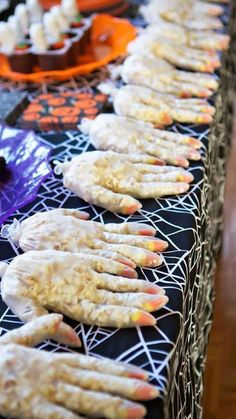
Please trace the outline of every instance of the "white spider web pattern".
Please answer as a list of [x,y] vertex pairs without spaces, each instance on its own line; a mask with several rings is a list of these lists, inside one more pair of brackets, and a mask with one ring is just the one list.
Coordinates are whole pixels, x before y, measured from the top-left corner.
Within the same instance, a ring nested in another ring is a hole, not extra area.
[[[168,306],[156,313],[157,326],[150,328],[140,328],[128,330],[121,330],[80,325],[68,320],[82,339],[84,353],[101,357],[107,356],[118,360],[133,363],[149,371],[151,380],[160,389],[164,407],[164,417],[175,419],[199,418],[202,414],[201,402],[202,386],[202,373],[204,366],[206,345],[211,324],[214,289],[214,274],[216,257],[219,250],[222,225],[222,209],[225,178],[225,164],[227,157],[229,132],[232,122],[232,113],[229,108],[229,89],[234,89],[236,83],[232,81],[231,72],[234,64],[227,54],[223,67],[221,85],[216,102],[217,111],[214,123],[210,129],[192,125],[184,126],[176,124],[172,129],[177,132],[184,132],[203,141],[202,162],[191,164],[190,169],[195,178],[189,192],[183,195],[143,202],[143,207],[137,214],[127,217],[110,213],[103,209],[89,205],[64,188],[61,180],[52,176],[45,181],[40,190],[38,198],[31,204],[17,211],[13,216],[21,221],[37,212],[60,207],[71,207],[89,212],[92,220],[103,222],[121,222],[127,220],[148,223],[156,228],[158,237],[168,239],[171,248],[163,254],[163,263],[158,269],[139,269],[139,277],[164,287],[170,299]],[[45,135],[43,141],[53,147],[53,157],[62,160],[71,158],[73,154],[87,151],[90,147],[87,137],[77,132],[68,132],[63,135]],[[19,326],[23,323],[1,302],[0,307],[0,323],[2,333]],[[9,240],[0,238],[1,258],[10,261],[20,250]],[[148,418],[162,417],[162,406],[156,401],[148,403]],[[63,350],[70,351],[67,347],[47,341],[38,347],[54,352]],[[79,84],[74,80],[62,84],[50,86],[52,90],[72,89]],[[25,90],[26,86],[22,83],[16,84],[5,82],[4,87],[8,90]],[[35,93],[46,92],[46,86],[42,85]]]

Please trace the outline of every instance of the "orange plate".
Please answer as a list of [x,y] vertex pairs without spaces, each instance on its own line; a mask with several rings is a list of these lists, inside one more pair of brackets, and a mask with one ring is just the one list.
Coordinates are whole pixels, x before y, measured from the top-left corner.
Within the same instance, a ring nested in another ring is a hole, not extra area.
[[88,48],[88,55],[79,57],[79,65],[65,70],[57,71],[42,71],[39,69],[34,71],[34,73],[27,74],[12,72],[9,67],[7,60],[3,55],[0,55],[0,76],[16,81],[37,82],[41,82],[49,79],[52,80],[65,80],[77,75],[89,73],[115,59],[126,51],[127,44],[134,39],[136,35],[136,29],[128,20],[116,18],[106,14],[96,15],[93,21],[92,32],[92,41]]

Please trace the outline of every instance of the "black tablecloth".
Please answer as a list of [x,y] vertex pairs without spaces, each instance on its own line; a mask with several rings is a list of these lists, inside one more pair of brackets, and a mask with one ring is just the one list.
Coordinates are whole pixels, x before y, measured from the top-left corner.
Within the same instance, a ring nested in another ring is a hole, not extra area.
[[[148,411],[147,418],[158,419],[163,417],[175,419],[180,418],[197,418],[201,416],[202,375],[205,359],[205,351],[211,322],[214,291],[214,273],[216,257],[219,250],[222,225],[222,208],[225,178],[225,167],[227,156],[232,113],[229,104],[229,83],[233,87],[230,76],[232,64],[228,57],[223,62],[220,90],[215,100],[217,110],[215,120],[211,127],[191,125],[174,125],[171,129],[176,132],[183,132],[201,140],[204,145],[202,152],[202,161],[192,163],[189,168],[195,179],[188,193],[178,196],[142,201],[143,207],[138,213],[128,217],[113,214],[98,207],[90,206],[63,187],[61,178],[51,175],[40,188],[36,201],[18,211],[13,217],[21,220],[39,211],[61,207],[67,207],[81,209],[89,212],[93,221],[108,222],[137,221],[148,223],[156,228],[158,237],[169,240],[169,250],[163,253],[164,259],[162,266],[156,269],[139,269],[139,277],[164,287],[169,298],[168,306],[154,314],[158,320],[156,327],[121,330],[85,326],[66,319],[75,329],[83,341],[82,352],[101,357],[105,356],[122,361],[133,363],[146,369],[150,374],[151,382],[160,388],[161,397],[146,404]],[[42,140],[53,147],[53,159],[65,160],[73,155],[92,149],[86,136],[78,132],[68,132],[57,134],[44,134]],[[19,327],[21,323],[1,301],[0,306],[0,325],[4,331]],[[19,251],[11,241],[0,238],[1,260],[11,260]],[[52,342],[46,342],[39,347],[52,351],[68,350],[68,348]],[[75,80],[68,83],[50,86],[52,90],[62,90],[74,88]],[[24,89],[26,85],[5,83],[7,89]],[[46,85],[39,89],[45,91]]]

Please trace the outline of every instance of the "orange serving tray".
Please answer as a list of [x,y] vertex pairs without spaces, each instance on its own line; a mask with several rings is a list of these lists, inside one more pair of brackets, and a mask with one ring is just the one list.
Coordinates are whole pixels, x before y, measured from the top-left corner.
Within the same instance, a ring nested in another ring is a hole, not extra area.
[[14,72],[11,71],[5,56],[0,55],[0,76],[16,81],[36,82],[40,82],[52,80],[66,80],[76,75],[87,74],[117,58],[119,56],[125,53],[128,43],[136,37],[136,29],[128,20],[124,19],[115,18],[107,14],[101,14],[94,17],[92,28],[91,43],[88,47],[88,54],[80,57],[78,66],[67,68],[66,70],[54,71],[42,71],[38,66],[33,73],[26,74]]
[[[115,6],[122,2],[120,1],[122,0],[77,0],[78,6],[81,12],[87,12],[95,10],[103,9]],[[47,10],[49,9],[53,6],[60,3],[60,0],[40,0],[42,7]]]
[[88,12],[90,11],[102,9],[114,7],[121,3],[121,0],[78,0],[78,5],[81,12]]

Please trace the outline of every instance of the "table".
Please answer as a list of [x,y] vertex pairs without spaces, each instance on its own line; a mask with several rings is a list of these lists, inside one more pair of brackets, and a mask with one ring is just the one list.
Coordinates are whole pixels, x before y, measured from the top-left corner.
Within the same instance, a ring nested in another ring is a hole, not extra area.
[[[82,352],[100,357],[104,356],[138,365],[149,371],[151,380],[160,389],[161,395],[159,399],[146,403],[149,419],[172,418],[199,418],[202,414],[201,399],[203,387],[203,375],[206,346],[211,325],[214,296],[214,275],[216,260],[221,244],[221,234],[223,226],[222,211],[225,177],[225,169],[229,147],[229,134],[232,124],[231,92],[235,89],[235,81],[231,76],[234,62],[227,54],[223,60],[221,82],[219,92],[215,98],[216,114],[215,120],[211,127],[191,125],[173,125],[172,130],[189,134],[203,141],[202,161],[191,163],[190,168],[195,180],[187,194],[166,198],[143,201],[143,208],[135,215],[127,217],[113,214],[98,207],[88,205],[64,188],[59,177],[50,176],[43,184],[39,191],[37,199],[31,204],[16,212],[13,216],[21,220],[39,211],[60,207],[67,207],[81,209],[89,212],[93,220],[104,222],[138,221],[148,223],[155,227],[160,238],[167,238],[170,246],[164,254],[164,264],[156,269],[139,269],[139,277],[164,287],[169,298],[169,305],[156,313],[157,323],[155,327],[121,330],[84,326],[67,319],[68,323],[73,326],[83,341]],[[52,146],[53,152],[52,159],[65,160],[75,154],[92,149],[86,136],[78,132],[67,132],[58,134],[44,134],[41,141]],[[0,302],[0,325],[4,331],[20,326],[21,322],[10,311],[3,302]],[[10,241],[0,238],[1,260],[10,260],[20,251]],[[69,349],[52,342],[44,342],[40,347],[54,352]],[[49,86],[53,90],[73,89],[76,84],[75,79],[63,84]],[[4,86],[12,91],[26,88],[23,84],[18,85],[6,82]],[[231,29],[235,13],[235,9],[232,13]]]

